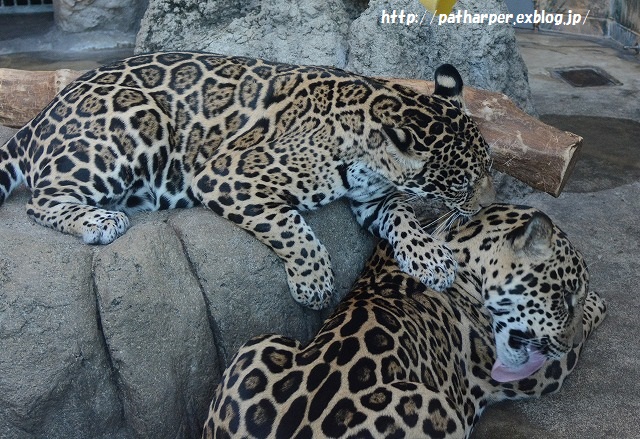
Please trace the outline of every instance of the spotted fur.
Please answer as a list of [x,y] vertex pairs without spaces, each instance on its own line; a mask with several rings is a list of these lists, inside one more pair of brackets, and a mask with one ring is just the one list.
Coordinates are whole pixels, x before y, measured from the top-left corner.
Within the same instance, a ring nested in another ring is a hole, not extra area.
[[[530,208],[496,204],[483,210],[465,225],[449,233],[446,240],[460,264],[455,283],[443,294],[434,292],[417,279],[400,270],[389,243],[381,242],[347,297],[307,346],[278,335],[259,336],[243,346],[225,371],[212,402],[202,438],[444,438],[467,438],[484,410],[491,402],[537,396],[557,391],[575,366],[585,340],[604,318],[607,306],[597,293],[588,290],[588,274],[582,256],[545,214]],[[495,359],[514,366],[524,362],[532,344],[547,358],[542,368],[523,380],[499,383],[490,376]]]
[[0,205],[15,187],[24,181],[33,193],[26,210],[35,222],[81,237],[88,243],[106,245],[124,233],[130,224],[127,215],[135,211],[187,207],[202,204],[256,236],[283,259],[293,297],[303,304],[318,309],[328,304],[334,283],[329,254],[298,212],[317,208],[342,197],[350,198],[357,220],[373,233],[390,241],[403,269],[440,291],[452,282],[456,266],[450,250],[418,227],[406,197],[438,197],[463,214],[471,214],[492,198],[488,148],[471,119],[461,109],[462,80],[453,66],[443,65],[441,72],[454,87],[441,85],[436,74],[437,94],[428,97],[406,88],[332,68],[285,65],[255,59],[186,52],[171,52],[136,56],[90,71],[65,88],[45,109],[0,149]]

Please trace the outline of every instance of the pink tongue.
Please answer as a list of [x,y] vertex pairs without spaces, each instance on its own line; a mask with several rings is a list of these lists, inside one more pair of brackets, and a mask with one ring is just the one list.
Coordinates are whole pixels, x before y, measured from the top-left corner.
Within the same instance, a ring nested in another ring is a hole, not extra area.
[[498,382],[506,382],[519,380],[528,377],[541,368],[546,360],[546,357],[536,350],[529,351],[529,358],[527,362],[516,368],[507,368],[498,358],[496,361],[491,372],[491,377]]

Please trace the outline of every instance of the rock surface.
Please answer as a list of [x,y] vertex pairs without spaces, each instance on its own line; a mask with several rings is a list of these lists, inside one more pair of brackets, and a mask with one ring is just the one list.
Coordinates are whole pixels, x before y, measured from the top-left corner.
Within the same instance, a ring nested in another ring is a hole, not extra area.
[[138,28],[140,20],[146,8],[148,0],[61,0],[53,2],[56,24],[62,31],[74,33],[99,30],[120,31],[127,32],[134,31]]
[[[132,217],[132,226],[126,234],[108,246],[89,247],[76,238],[31,223],[23,209],[30,193],[24,189],[16,191],[0,209],[0,438],[22,439],[39,437],[92,438],[159,438],[198,437],[213,391],[222,371],[237,348],[251,337],[265,332],[277,332],[302,340],[308,340],[323,320],[323,314],[301,308],[290,296],[281,262],[270,250],[242,230],[203,208],[137,214]],[[346,293],[371,251],[374,241],[354,220],[347,205],[339,202],[305,216],[332,256],[338,294],[336,300]],[[16,130],[0,128],[0,144]]]
[[[177,49],[200,50],[226,54],[252,56],[281,62],[330,65],[369,75],[432,79],[435,68],[446,62],[454,64],[469,85],[504,93],[528,113],[536,113],[531,101],[526,68],[517,48],[514,32],[510,25],[464,24],[430,24],[430,14],[419,24],[426,11],[418,0],[402,0],[391,2],[384,0],[333,0],[322,2],[272,0],[247,2],[228,0],[213,0],[200,4],[187,0],[150,0],[136,43],[136,52]],[[503,0],[490,0],[482,3],[460,0],[455,7],[472,13],[507,12]],[[408,26],[397,18],[395,23],[382,23],[383,12],[390,13],[394,10],[416,15],[417,23]]]

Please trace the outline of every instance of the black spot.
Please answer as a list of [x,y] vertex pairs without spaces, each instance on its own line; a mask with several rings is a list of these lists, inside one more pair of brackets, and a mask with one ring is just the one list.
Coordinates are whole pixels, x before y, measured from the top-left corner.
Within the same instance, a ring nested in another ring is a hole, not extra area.
[[291,352],[287,350],[283,350],[272,347],[268,347],[263,350],[261,361],[266,365],[270,372],[275,373],[280,373],[287,369],[291,368],[293,356]]
[[266,399],[262,399],[262,400],[248,408],[246,414],[246,423],[247,431],[252,435],[256,437],[268,437],[272,431],[273,423],[277,415],[277,411],[271,402]]
[[392,396],[391,392],[384,388],[380,387],[372,392],[361,397],[360,401],[363,406],[374,411],[379,412],[383,410],[390,404],[392,400]]
[[537,383],[536,379],[527,378],[519,381],[518,382],[518,388],[522,391],[527,392],[532,390],[536,387]]
[[343,398],[334,405],[331,410],[322,423],[322,432],[327,437],[339,437],[345,434],[349,428],[353,428],[365,422],[367,416],[363,413],[358,411],[353,401],[347,398]]
[[[291,438],[295,432],[303,421],[307,405],[307,396],[301,396],[294,400],[283,415],[276,431],[275,437],[280,438]],[[298,437],[305,437],[305,436],[298,435]],[[311,437],[309,434],[306,437]]]
[[335,360],[338,365],[342,366],[350,362],[360,349],[360,343],[356,337],[349,337],[343,340],[334,342],[327,350],[323,359],[325,362],[329,363]]
[[318,390],[312,400],[309,409],[308,418],[309,422],[313,422],[322,416],[330,405],[331,401],[340,388],[342,379],[340,371],[334,371],[326,380]]
[[384,383],[392,382],[398,380],[404,379],[406,375],[405,369],[404,369],[395,356],[388,356],[383,359],[381,365],[382,363],[382,378]]
[[273,395],[276,401],[281,404],[285,402],[297,391],[298,391],[303,379],[303,373],[300,371],[294,371],[275,383],[273,386]]
[[377,381],[376,372],[377,365],[372,359],[364,357],[357,361],[350,369],[348,375],[349,390],[354,393],[367,389],[375,385]]
[[238,392],[239,395],[242,400],[248,400],[254,398],[256,395],[265,391],[267,383],[267,379],[264,373],[258,369],[254,369],[244,377],[242,381],[239,385]]
[[350,318],[340,330],[340,335],[344,337],[350,336],[356,334],[361,328],[368,320],[368,313],[366,309],[362,308],[356,308],[352,313]]
[[567,353],[566,360],[566,366],[568,371],[572,371],[575,366],[578,358],[575,350],[571,350],[571,351]]
[[227,217],[229,220],[237,224],[242,224],[244,221],[244,217],[241,215],[234,214],[230,213]]
[[165,69],[153,65],[149,65],[144,67],[135,69],[132,70],[132,73],[140,79],[143,83],[146,88],[153,88],[159,86],[163,82],[165,74]]
[[223,216],[224,210],[218,203],[212,200],[207,203],[207,207],[212,210],[212,211],[218,215]]
[[377,306],[373,308],[373,312],[376,320],[380,326],[385,328],[393,333],[397,332],[402,328],[397,318],[390,312],[380,307]]
[[418,417],[418,413],[421,408],[423,403],[422,396],[418,394],[416,394],[409,396],[403,396],[398,403],[395,408],[396,413],[402,418],[404,423],[410,427],[414,427],[417,425]]
[[431,419],[426,419],[423,423],[423,431],[426,437],[433,439],[443,439],[447,437],[446,432],[435,426]]
[[254,227],[254,231],[258,233],[268,233],[271,229],[271,225],[267,223],[259,223]]
[[321,350],[315,346],[306,349],[300,353],[296,355],[296,364],[300,366],[305,366],[314,363],[318,359],[321,354]]
[[226,421],[228,414],[230,418],[228,422],[229,428],[232,434],[237,433],[239,426],[239,417],[238,415],[240,411],[237,403],[230,397],[228,395],[219,411],[221,421]]
[[[322,383],[327,377],[330,371],[330,366],[325,363],[320,363],[313,367],[306,381],[306,390],[310,393],[316,390]],[[314,355],[315,359],[318,357]],[[318,349],[318,355],[320,352]]]
[[384,330],[378,327],[374,327],[365,333],[365,342],[368,349],[370,353],[377,355],[394,349],[394,342],[393,338],[388,335]]
[[554,361],[546,368],[545,373],[545,377],[548,378],[555,380],[559,380],[561,377],[563,373],[563,369],[560,362],[558,361]]
[[98,191],[100,193],[108,193],[109,191],[103,179],[96,175],[94,175],[93,179],[93,183],[94,189]]
[[80,169],[73,173],[73,177],[79,181],[85,183],[89,182],[91,178],[91,174],[89,170],[81,168],[82,169]]
[[251,204],[246,206],[243,212],[243,215],[247,216],[252,217],[260,215],[264,213],[264,206],[259,204]]
[[552,393],[558,390],[560,386],[560,383],[556,382],[553,382],[543,389],[541,393],[543,395]]
[[211,179],[208,175],[204,175],[198,180],[197,185],[198,189],[202,191],[204,194],[212,192],[217,185],[217,180],[213,179]]
[[71,171],[74,167],[74,163],[69,157],[65,156],[62,156],[55,160],[56,169],[61,173],[67,173]]
[[313,432],[310,426],[306,424],[306,426],[301,429],[301,431],[292,439],[312,439],[313,437]]
[[375,424],[376,430],[380,433],[385,434],[385,439],[402,439],[406,437],[406,435],[404,431],[396,425],[395,421],[392,417],[388,416],[382,416],[376,419]]
[[326,197],[326,195],[322,193],[317,193],[319,194],[314,194],[312,197],[312,202],[315,204],[320,204]]

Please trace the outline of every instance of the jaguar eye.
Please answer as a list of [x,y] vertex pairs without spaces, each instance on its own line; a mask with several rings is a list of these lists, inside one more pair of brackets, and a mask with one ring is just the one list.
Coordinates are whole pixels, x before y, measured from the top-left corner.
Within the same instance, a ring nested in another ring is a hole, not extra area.
[[463,193],[468,193],[471,189],[471,185],[468,180],[468,179],[465,178],[463,182],[459,184],[454,184],[450,187],[454,192]]

